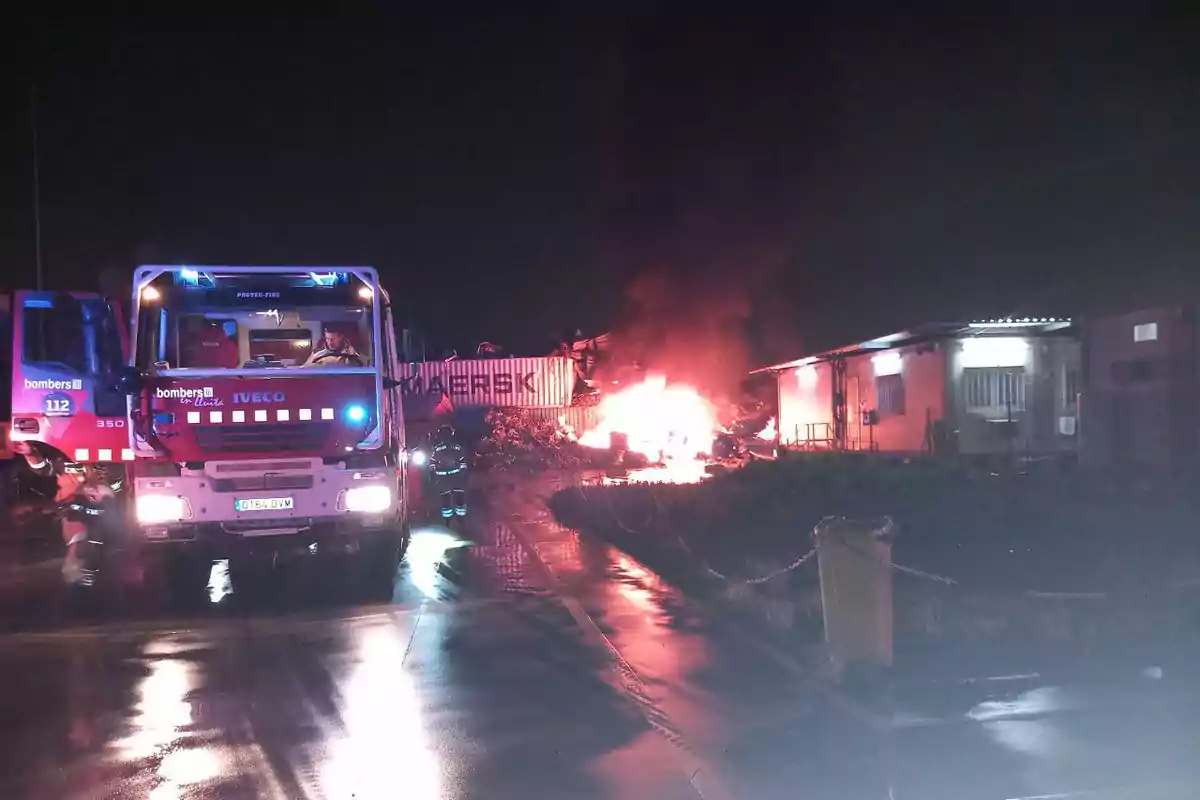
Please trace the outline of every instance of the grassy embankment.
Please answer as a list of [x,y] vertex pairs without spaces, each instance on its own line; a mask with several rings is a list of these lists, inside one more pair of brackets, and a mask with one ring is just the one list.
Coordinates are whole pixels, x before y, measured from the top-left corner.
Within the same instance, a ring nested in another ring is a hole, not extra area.
[[932,461],[903,462],[875,457],[791,457],[775,463],[758,463],[696,485],[628,485],[564,490],[550,501],[558,520],[612,542],[692,592],[720,601],[802,645],[816,645],[821,636],[819,592],[814,562],[760,585],[743,582],[779,570],[812,546],[811,530],[823,517],[893,518],[898,530],[893,562],[954,580],[952,585],[895,571],[896,645],[898,667],[963,671],[1017,668],[1071,660],[1152,659],[1195,642],[1200,631],[1200,586],[1186,586],[1200,576],[1200,498],[1186,488],[1149,481],[1138,484],[1117,477],[1050,469],[1008,476]]

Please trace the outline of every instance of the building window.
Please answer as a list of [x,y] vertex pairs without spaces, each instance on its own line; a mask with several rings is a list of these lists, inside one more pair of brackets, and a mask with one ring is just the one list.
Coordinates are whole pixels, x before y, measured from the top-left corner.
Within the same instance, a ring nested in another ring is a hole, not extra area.
[[284,329],[254,329],[249,332],[249,354],[251,359],[261,357],[271,360],[277,360],[286,366],[299,366],[304,364],[313,352],[312,332],[307,329]]
[[876,405],[879,417],[884,417],[904,415],[906,408],[903,376],[899,374],[890,374],[876,377]]
[[1024,369],[1002,368],[968,368],[963,370],[963,394],[967,411],[998,413],[1017,412],[1026,411],[1026,387]]
[[1158,339],[1158,331],[1156,322],[1139,324],[1133,326],[1134,342],[1139,342],[1154,341]]

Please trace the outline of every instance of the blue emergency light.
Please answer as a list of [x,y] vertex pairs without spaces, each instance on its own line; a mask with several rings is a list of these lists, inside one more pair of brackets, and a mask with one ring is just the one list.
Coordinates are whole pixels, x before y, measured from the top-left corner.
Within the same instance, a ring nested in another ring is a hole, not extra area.
[[310,272],[309,276],[314,286],[323,287],[327,287],[349,283],[349,274],[342,272],[330,272],[324,273]]
[[175,283],[190,287],[197,287],[204,286],[208,288],[215,288],[215,279],[211,274],[197,270],[188,268],[182,268],[176,273],[177,279]]

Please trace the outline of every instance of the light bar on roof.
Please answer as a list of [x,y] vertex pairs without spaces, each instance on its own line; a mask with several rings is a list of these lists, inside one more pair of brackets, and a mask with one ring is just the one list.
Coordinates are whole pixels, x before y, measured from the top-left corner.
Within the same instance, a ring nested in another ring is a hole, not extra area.
[[864,342],[859,346],[865,349],[884,349],[901,340],[908,336],[907,332],[900,332],[878,337]]
[[310,276],[315,286],[332,286],[336,285],[340,282],[345,282],[346,277],[344,273],[331,272],[323,273],[311,272]]
[[189,268],[182,268],[177,273],[178,283],[188,286],[198,286],[215,287],[215,278],[209,273]]
[[1069,318],[1047,317],[1025,317],[1023,318],[1005,318],[990,320],[980,320],[969,323],[969,327],[974,328],[1022,328],[1053,324],[1068,325],[1073,321]]

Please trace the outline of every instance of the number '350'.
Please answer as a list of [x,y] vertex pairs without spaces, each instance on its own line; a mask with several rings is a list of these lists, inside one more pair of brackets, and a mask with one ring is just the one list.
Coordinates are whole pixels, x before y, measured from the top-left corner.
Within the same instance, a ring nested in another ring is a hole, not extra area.
[[121,428],[125,427],[125,420],[121,419],[98,419],[96,426],[99,428]]

